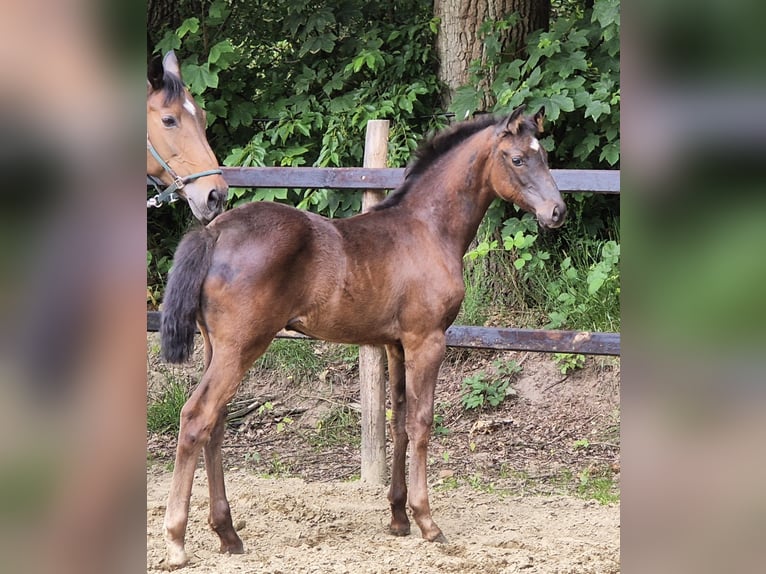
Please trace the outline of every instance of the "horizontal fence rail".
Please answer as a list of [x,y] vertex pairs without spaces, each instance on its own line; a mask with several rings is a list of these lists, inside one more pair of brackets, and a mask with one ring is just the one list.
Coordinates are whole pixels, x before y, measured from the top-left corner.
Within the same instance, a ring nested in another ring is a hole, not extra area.
[[[222,167],[223,176],[230,187],[275,188],[300,188],[319,189],[324,188],[356,190],[361,189],[370,189],[381,190],[397,188],[404,180],[405,168],[325,168],[303,167]],[[620,170],[579,170],[555,169],[551,172],[561,192],[567,193],[580,192],[588,192],[608,194],[620,194]],[[151,188],[151,181],[146,184]]]
[[[223,176],[231,187],[306,188],[363,189],[396,189],[404,180],[405,168],[325,168],[303,167],[222,167]],[[620,170],[574,170],[560,169],[550,170],[561,192],[590,192],[612,194],[620,194]]]
[[[461,348],[568,353],[595,355],[620,355],[620,333],[609,333],[597,332],[480,327],[452,325],[446,332],[447,346]],[[159,332],[161,312],[150,310],[147,314],[147,332]],[[296,339],[309,339],[311,338],[296,332],[282,330],[277,334],[277,338]]]

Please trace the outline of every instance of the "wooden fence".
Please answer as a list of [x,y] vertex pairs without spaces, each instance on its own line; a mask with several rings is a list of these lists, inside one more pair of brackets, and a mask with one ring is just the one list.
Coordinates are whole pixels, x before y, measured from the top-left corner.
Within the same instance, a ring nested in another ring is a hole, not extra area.
[[[288,168],[278,167],[240,168],[222,167],[223,175],[230,187],[273,188],[323,188],[364,190],[363,212],[384,197],[384,190],[397,188],[404,180],[404,168],[385,168],[388,133],[388,120],[373,120],[368,123],[365,145],[364,168]],[[451,326],[447,332],[447,345],[451,347],[603,355],[620,355],[620,333],[457,326]],[[361,477],[363,481],[383,484],[386,474],[385,437],[385,364],[382,348],[362,346],[360,350],[360,388],[362,416],[362,462]],[[616,170],[551,170],[553,177],[562,193],[585,192],[620,194],[620,172]],[[159,330],[160,312],[147,312],[147,331]],[[283,331],[277,335],[283,338],[304,338],[304,335]]]

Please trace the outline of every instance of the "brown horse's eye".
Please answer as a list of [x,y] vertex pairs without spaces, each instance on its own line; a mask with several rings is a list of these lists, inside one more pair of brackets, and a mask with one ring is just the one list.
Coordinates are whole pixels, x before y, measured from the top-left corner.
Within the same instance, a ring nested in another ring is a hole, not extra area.
[[522,157],[518,156],[514,156],[511,160],[513,165],[517,167],[523,166],[524,162],[524,161]]
[[172,116],[165,116],[162,118],[162,122],[165,127],[173,127],[177,125],[176,119]]

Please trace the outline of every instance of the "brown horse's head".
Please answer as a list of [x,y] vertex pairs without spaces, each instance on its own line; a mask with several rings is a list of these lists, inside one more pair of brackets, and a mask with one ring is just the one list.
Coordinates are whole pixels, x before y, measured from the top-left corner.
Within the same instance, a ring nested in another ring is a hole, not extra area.
[[497,125],[495,148],[492,153],[489,180],[496,194],[505,200],[512,202],[535,215],[540,225],[545,228],[555,228],[561,226],[565,219],[566,207],[556,184],[548,168],[546,152],[536,137],[542,131],[543,113],[542,109],[533,116],[523,116],[523,106],[513,111],[509,117]]
[[187,200],[195,217],[206,224],[223,211],[229,187],[220,173],[218,161],[208,143],[205,135],[206,123],[205,112],[197,104],[183,83],[177,58],[171,50],[161,62],[155,61],[150,69],[147,87],[147,173],[170,185],[176,182],[178,194]]

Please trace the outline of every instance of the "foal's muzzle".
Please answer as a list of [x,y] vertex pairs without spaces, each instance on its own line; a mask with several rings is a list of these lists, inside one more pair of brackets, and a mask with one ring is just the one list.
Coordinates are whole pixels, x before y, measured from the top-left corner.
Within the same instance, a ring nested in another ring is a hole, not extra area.
[[567,211],[565,203],[563,202],[548,201],[544,203],[542,207],[537,212],[537,218],[540,225],[545,228],[558,228],[564,223]]

